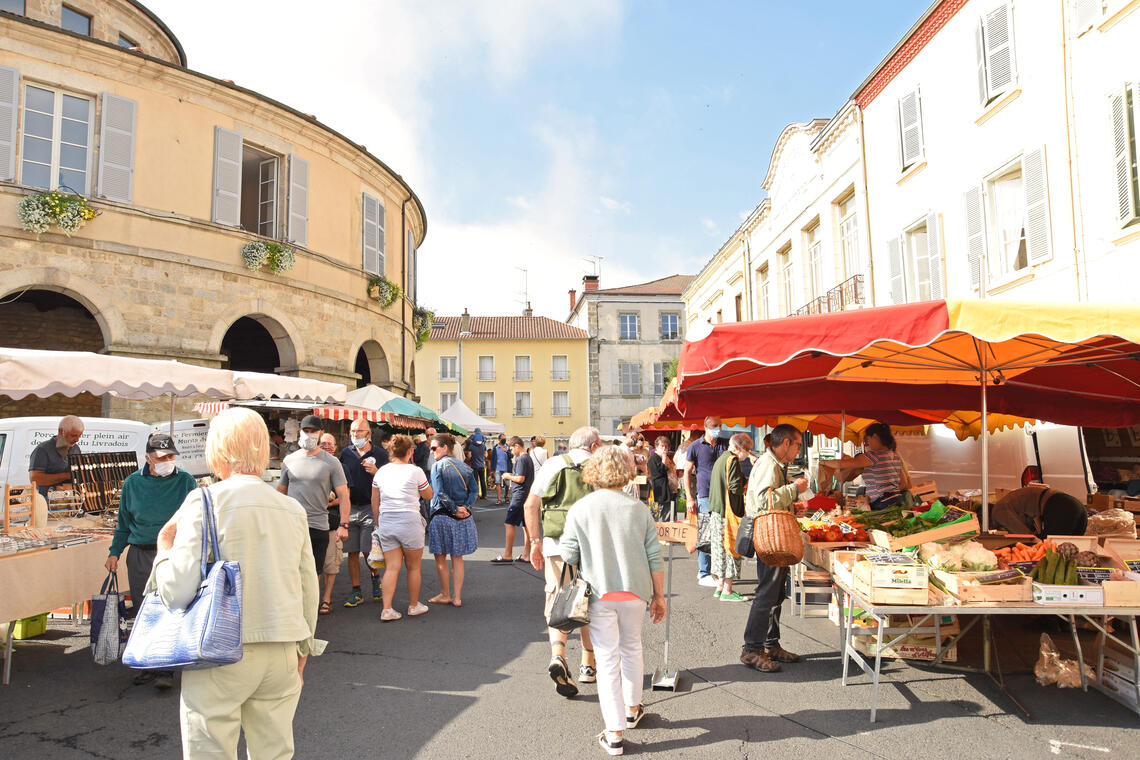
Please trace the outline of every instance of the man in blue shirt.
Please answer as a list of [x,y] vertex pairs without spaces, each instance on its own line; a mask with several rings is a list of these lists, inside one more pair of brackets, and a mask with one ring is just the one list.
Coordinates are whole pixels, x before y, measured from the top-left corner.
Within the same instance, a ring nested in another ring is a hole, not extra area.
[[480,428],[476,427],[472,435],[467,438],[464,445],[465,449],[471,456],[470,465],[479,485],[478,494],[480,498],[486,498],[487,489],[486,470],[486,450],[485,445],[486,439]]
[[524,505],[533,483],[535,471],[533,462],[520,437],[515,436],[510,439],[511,452],[514,459],[512,474],[502,473],[502,480],[512,483],[509,492],[509,504],[505,519],[505,549],[499,556],[492,560],[493,563],[509,563],[514,561],[513,550],[517,527],[522,527],[524,534],[523,549],[517,561],[530,562],[529,554],[531,549],[530,535],[525,526]]
[[[379,468],[388,463],[389,457],[387,451],[371,443],[371,429],[367,420],[359,418],[352,422],[350,429],[351,444],[340,451],[339,459],[343,468],[350,495],[350,511],[348,523],[348,536],[344,543],[348,556],[348,564],[352,591],[344,606],[355,607],[363,601],[360,566],[361,553],[366,557],[371,549],[371,539],[374,526],[371,510],[372,480]],[[373,601],[380,600],[381,595],[379,571],[370,569]]]
[[507,446],[507,440],[505,435],[501,435],[499,439],[498,445],[493,448],[491,453],[494,470],[494,479],[497,496],[497,505],[503,504],[502,495],[503,483],[502,476],[511,471],[511,457],[510,452]]
[[[721,429],[721,421],[719,417],[710,416],[704,419],[705,436],[689,445],[683,467],[683,482],[686,493],[687,514],[697,516],[701,514],[707,515],[709,510],[709,488],[714,463],[728,448],[727,443],[720,439]],[[698,582],[700,586],[717,587],[720,579],[711,575],[711,556],[708,552],[698,551]],[[690,471],[696,471],[696,493],[694,497],[689,476]]]

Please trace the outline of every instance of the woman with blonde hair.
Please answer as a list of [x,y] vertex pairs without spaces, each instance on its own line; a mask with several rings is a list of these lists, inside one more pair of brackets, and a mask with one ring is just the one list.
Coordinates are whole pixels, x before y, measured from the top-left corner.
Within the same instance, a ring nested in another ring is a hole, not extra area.
[[381,585],[383,607],[380,620],[387,622],[400,619],[402,615],[393,608],[395,589],[401,567],[406,565],[409,602],[408,615],[415,616],[425,614],[430,609],[419,601],[421,582],[421,564],[425,538],[425,522],[420,512],[420,499],[432,499],[433,491],[423,470],[412,462],[414,443],[408,435],[394,435],[388,443],[390,461],[378,470],[373,480],[372,507],[376,535],[385,558],[386,568]]
[[596,450],[583,467],[582,479],[597,490],[576,501],[567,516],[560,544],[562,557],[567,565],[578,565],[581,576],[591,584],[589,632],[596,656],[598,696],[606,729],[595,740],[610,756],[623,754],[623,731],[637,726],[646,713],[641,702],[644,673],[641,632],[647,606],[655,624],[665,618],[664,571],[655,521],[642,502],[621,492],[634,475],[634,468],[629,456],[617,446],[607,446]]
[[[305,509],[293,498],[283,495],[260,478],[269,460],[269,435],[262,418],[250,409],[234,408],[223,412],[211,420],[204,457],[219,481],[209,487],[221,559],[239,562],[242,576],[242,659],[235,664],[183,672],[180,711],[184,757],[236,757],[240,732],[244,731],[250,757],[293,757],[293,719],[303,683],[302,675],[308,656],[321,654],[326,643],[314,638],[319,594]],[[194,490],[159,534],[151,582],[169,609],[185,608],[194,598],[201,582],[202,490]]]

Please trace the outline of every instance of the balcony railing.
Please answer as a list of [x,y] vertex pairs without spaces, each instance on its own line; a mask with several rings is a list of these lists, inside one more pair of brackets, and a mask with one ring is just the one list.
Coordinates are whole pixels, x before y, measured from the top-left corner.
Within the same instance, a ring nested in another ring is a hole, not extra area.
[[864,284],[864,274],[856,274],[849,278],[830,290],[824,295],[810,301],[788,316],[798,316],[843,311],[855,306],[860,306],[865,303]]
[[532,374],[530,370],[520,371],[516,370],[513,375],[513,379],[516,381],[530,381],[532,378]]
[[458,382],[458,375],[454,374],[444,373],[442,372],[437,374],[439,382]]
[[551,373],[551,379],[557,381],[567,381],[570,379],[570,375],[569,370],[553,370]]
[[532,417],[532,409],[529,407],[515,407],[513,415],[515,417]]
[[480,370],[477,373],[477,380],[482,381],[495,381],[495,372],[492,370],[488,371]]
[[570,416],[570,410],[568,406],[553,406],[552,409],[552,416],[557,417],[566,417]]
[[478,410],[478,414],[483,417],[492,417],[496,416],[496,410],[494,407],[480,406]]

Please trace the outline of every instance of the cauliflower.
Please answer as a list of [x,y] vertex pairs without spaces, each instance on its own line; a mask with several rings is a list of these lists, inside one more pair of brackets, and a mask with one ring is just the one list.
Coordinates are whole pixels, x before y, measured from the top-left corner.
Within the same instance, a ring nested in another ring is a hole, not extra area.
[[944,549],[943,545],[933,542],[928,542],[921,545],[918,549],[918,558],[923,561],[927,561],[933,556]]
[[979,543],[975,541],[968,541],[950,545],[947,550],[960,560],[965,554],[975,550],[984,550],[984,547]]
[[968,542],[974,545],[964,553],[961,560],[963,568],[968,571],[989,571],[996,570],[998,565],[996,555],[975,542]]
[[942,550],[934,554],[929,558],[928,562],[933,568],[951,572],[959,572],[962,568],[960,559],[951,552],[946,550]]

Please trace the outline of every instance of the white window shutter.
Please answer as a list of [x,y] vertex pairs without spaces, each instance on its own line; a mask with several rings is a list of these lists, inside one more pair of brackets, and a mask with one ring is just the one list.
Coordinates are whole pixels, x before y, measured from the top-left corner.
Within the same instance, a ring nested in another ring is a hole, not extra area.
[[944,298],[942,282],[942,271],[941,232],[937,212],[932,211],[928,214],[926,223],[928,256],[931,298],[935,300]]
[[215,131],[212,220],[217,223],[232,226],[240,226],[240,207],[242,168],[242,136],[236,132],[216,126]]
[[386,220],[385,216],[386,210],[383,201],[379,199],[375,199],[377,210],[377,217],[378,269],[379,273],[384,275],[386,271],[386,264],[385,260],[386,248],[386,234],[385,230]]
[[967,253],[970,270],[970,277],[971,287],[980,292],[982,285],[984,260],[986,253],[985,220],[983,201],[983,189],[979,186],[969,189],[965,194],[965,201],[967,236]]
[[904,242],[903,238],[893,238],[888,241],[888,258],[891,300],[893,304],[906,304],[906,294],[902,253]]
[[378,223],[379,213],[379,201],[365,193],[362,193],[362,247],[363,255],[362,266],[366,273],[384,275],[380,262]]
[[1118,223],[1125,225],[1135,220],[1140,214],[1140,200],[1137,188],[1137,162],[1133,142],[1133,134],[1136,124],[1136,93],[1130,93],[1127,85],[1122,91],[1110,97],[1110,111],[1112,134],[1113,172],[1117,203],[1115,211]]
[[1101,14],[1102,4],[1102,0],[1074,0],[1076,19],[1076,33],[1079,35],[1090,28]]
[[407,291],[409,299],[414,303],[416,302],[417,282],[417,268],[414,232],[408,229],[406,237],[407,266]]
[[1008,4],[1003,4],[986,14],[984,18],[984,40],[986,58],[985,62],[988,94],[991,99],[1009,87],[1015,79],[1014,60],[1012,11]]
[[97,194],[110,200],[128,203],[132,201],[134,149],[137,109],[136,101],[103,92]]
[[902,165],[904,169],[914,164],[922,157],[923,150],[920,99],[919,90],[916,89],[900,98],[898,103]]
[[1044,151],[1044,146],[1024,154],[1022,162],[1023,185],[1026,199],[1026,246],[1028,262],[1031,265],[1042,263],[1052,258],[1050,239],[1050,223],[1047,176]]
[[0,66],[0,181],[15,180],[16,172],[17,115],[19,96],[19,73],[15,68]]
[[289,159],[289,198],[288,227],[287,234],[288,240],[302,247],[308,247],[307,231],[308,225],[309,165],[307,161],[291,153]]
[[977,77],[979,93],[979,101],[983,106],[988,102],[989,98],[987,85],[986,64],[986,57],[984,33],[984,24],[983,20],[979,19],[975,32],[976,44],[976,61]]

